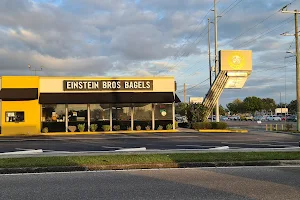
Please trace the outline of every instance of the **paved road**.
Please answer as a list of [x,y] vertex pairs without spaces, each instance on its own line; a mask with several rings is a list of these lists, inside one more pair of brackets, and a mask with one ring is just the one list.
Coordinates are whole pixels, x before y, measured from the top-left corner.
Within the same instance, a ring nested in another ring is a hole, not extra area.
[[86,135],[82,136],[54,137],[17,138],[0,138],[0,152],[9,152],[26,149],[42,149],[49,152],[54,151],[70,151],[74,152],[89,151],[112,151],[127,148],[132,148],[145,147],[149,150],[200,149],[208,149],[218,147],[227,146],[231,149],[248,148],[280,148],[297,147],[299,146],[300,136],[278,133],[251,131],[248,133],[202,133],[190,131],[189,132],[167,133],[155,133],[133,134]]
[[145,200],[162,199],[212,199],[216,200],[221,199],[259,199],[284,200],[282,199],[296,200],[300,199],[300,168],[294,167],[249,167],[245,168],[211,168],[189,169],[142,170],[122,171],[89,172],[45,174],[0,175],[0,182],[1,186],[0,195],[0,199],[29,200],[57,200],[108,199],[141,199]]

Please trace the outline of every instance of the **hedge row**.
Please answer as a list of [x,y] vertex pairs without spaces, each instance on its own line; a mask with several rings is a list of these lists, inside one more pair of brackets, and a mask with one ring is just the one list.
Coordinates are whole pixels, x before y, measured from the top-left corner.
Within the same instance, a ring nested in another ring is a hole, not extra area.
[[228,127],[227,123],[223,122],[197,122],[193,124],[192,127],[194,129],[198,129],[196,130],[203,129],[226,129]]

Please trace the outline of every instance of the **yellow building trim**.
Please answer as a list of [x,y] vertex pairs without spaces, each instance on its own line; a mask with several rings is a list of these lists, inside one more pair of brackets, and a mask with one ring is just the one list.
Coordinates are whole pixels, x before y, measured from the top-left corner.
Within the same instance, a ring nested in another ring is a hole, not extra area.
[[[41,129],[40,117],[41,113],[41,108],[38,100],[30,100],[26,101],[1,101],[1,125],[2,123],[1,132],[2,135],[17,135],[22,133],[31,134],[35,134],[40,133]],[[39,88],[39,77],[35,76],[3,76],[1,80],[2,88]],[[7,121],[6,112],[24,112],[24,122],[11,122]]]
[[40,79],[64,79],[81,80],[149,80],[166,79],[174,79],[174,76],[168,76],[160,77],[156,76],[150,77],[152,76],[142,77],[138,77],[134,76],[130,77],[131,76],[126,77],[122,76],[123,77],[75,77],[69,76],[61,77],[43,76],[41,76]]
[[150,131],[144,130],[140,130],[142,131],[110,131],[92,132],[62,132],[44,133],[28,133],[10,134],[1,134],[0,137],[2,136],[6,137],[4,136],[61,136],[80,135],[90,135],[109,134],[132,134],[151,133],[174,133],[179,131],[177,130],[148,130]]

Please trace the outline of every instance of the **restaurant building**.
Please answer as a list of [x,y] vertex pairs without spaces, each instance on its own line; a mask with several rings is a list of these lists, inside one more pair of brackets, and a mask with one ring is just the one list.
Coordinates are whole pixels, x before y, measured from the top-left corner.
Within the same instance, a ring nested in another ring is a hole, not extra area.
[[97,124],[97,132],[103,131],[103,125],[110,126],[110,131],[114,131],[114,128],[119,126],[120,130],[136,130],[139,125],[143,131],[144,129],[156,130],[161,128],[165,129],[170,126],[175,130],[175,103],[180,102],[176,94],[176,85],[173,77],[130,77],[110,78],[88,77],[49,77],[27,76],[2,76],[0,83],[1,135],[34,134],[40,133],[46,128],[50,132],[70,132],[70,127],[76,128],[78,132],[78,124],[84,124],[84,131],[89,132],[91,125]]

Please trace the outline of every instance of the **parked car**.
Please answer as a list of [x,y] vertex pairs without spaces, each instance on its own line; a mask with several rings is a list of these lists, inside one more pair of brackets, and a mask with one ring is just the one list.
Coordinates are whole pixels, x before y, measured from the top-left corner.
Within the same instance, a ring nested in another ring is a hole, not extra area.
[[231,116],[230,115],[229,120],[233,120],[236,121],[240,120],[240,116]]
[[254,121],[253,116],[245,116],[244,119],[246,121],[253,121],[253,119]]
[[295,115],[290,115],[292,116],[288,116],[286,120],[286,121],[295,122],[297,121],[297,116]]
[[220,116],[220,121],[228,121],[230,119],[228,117],[224,116]]
[[281,117],[280,117],[276,115],[271,115],[267,117],[267,121],[281,121]]
[[283,115],[281,117],[282,121],[285,121],[287,117],[292,116],[289,114],[285,115],[287,116]]
[[265,117],[261,116],[256,116],[252,119],[255,121],[265,121],[267,119]]

